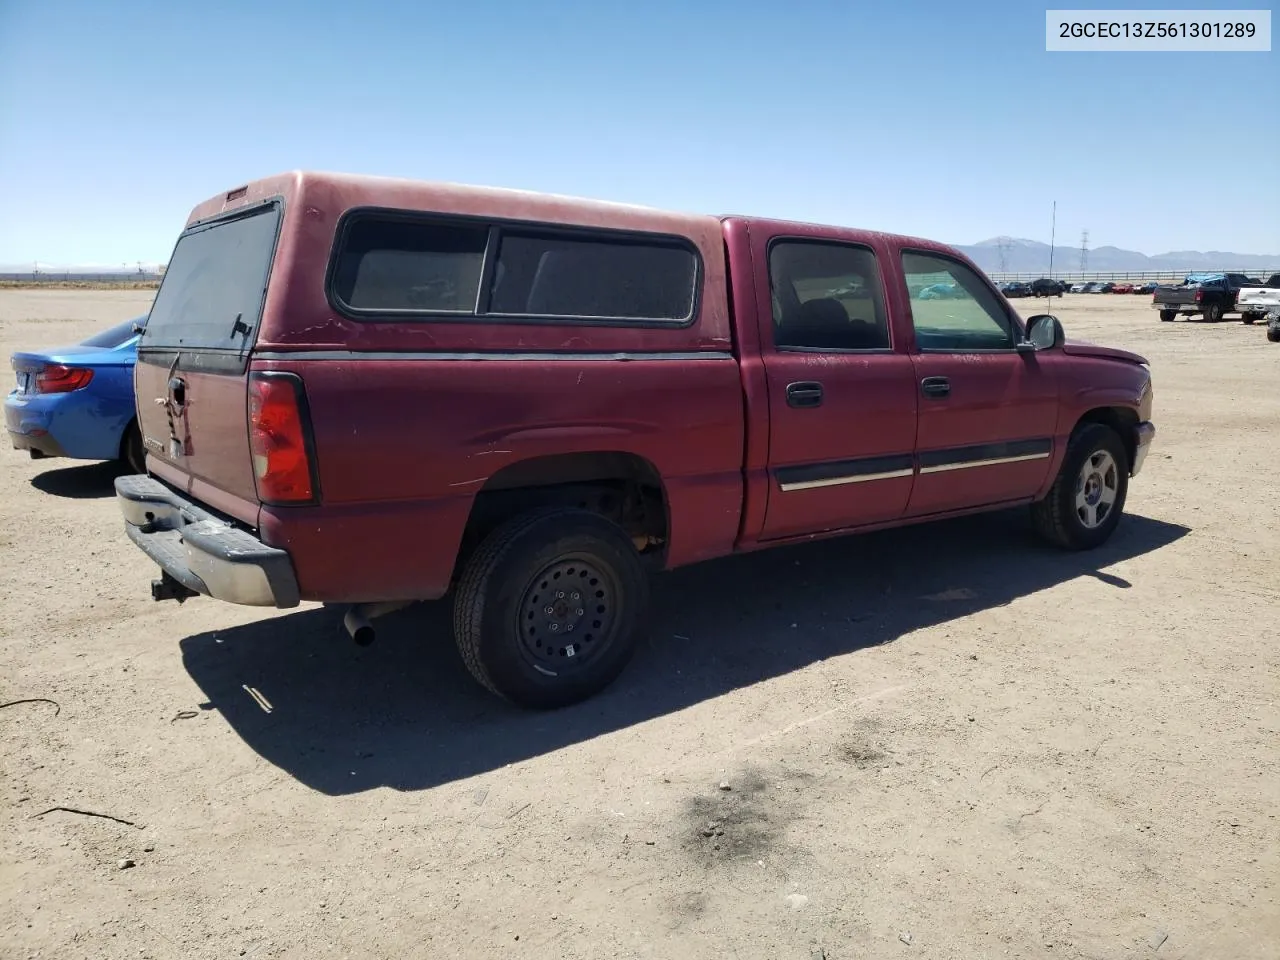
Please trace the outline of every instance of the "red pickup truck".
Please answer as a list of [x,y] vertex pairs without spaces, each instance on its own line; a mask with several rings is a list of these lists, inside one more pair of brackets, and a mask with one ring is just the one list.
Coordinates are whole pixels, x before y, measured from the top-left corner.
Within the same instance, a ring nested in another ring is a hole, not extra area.
[[455,637],[468,669],[490,690],[526,707],[554,707],[587,697],[619,675],[642,628],[649,572],[796,541],[1027,504],[1040,532],[1066,549],[1094,548],[1111,536],[1154,433],[1147,361],[1129,352],[1065,340],[1060,323],[1046,314],[1024,322],[969,259],[939,243],[839,227],[677,213],[523,192],[328,174],[292,173],[241,186],[197,206],[176,245],[140,342],[135,383],[149,474],[116,480],[128,535],[163,568],[152,597],[179,600],[200,594],[235,603],[287,608],[306,600],[347,605],[346,627],[360,643],[373,639],[372,618],[388,609],[453,593]]

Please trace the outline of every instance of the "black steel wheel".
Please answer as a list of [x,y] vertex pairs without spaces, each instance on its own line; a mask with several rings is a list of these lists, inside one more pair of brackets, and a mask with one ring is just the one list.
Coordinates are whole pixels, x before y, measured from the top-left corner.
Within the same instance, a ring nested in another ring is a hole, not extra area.
[[648,606],[648,580],[638,552],[626,533],[607,519],[585,510],[554,508],[516,517],[490,534],[466,564],[454,603],[454,631],[459,650],[472,676],[491,691],[519,705],[543,709],[563,706],[588,698],[613,682],[629,661]]
[[590,668],[593,658],[607,649],[618,633],[617,598],[621,589],[614,572],[592,555],[580,554],[553,562],[535,575],[526,588],[517,612],[517,628],[525,657],[534,669],[548,669],[558,674],[568,674]]
[[1172,322],[1176,316],[1176,311],[1168,310],[1161,310],[1159,313],[1159,319],[1163,322]]

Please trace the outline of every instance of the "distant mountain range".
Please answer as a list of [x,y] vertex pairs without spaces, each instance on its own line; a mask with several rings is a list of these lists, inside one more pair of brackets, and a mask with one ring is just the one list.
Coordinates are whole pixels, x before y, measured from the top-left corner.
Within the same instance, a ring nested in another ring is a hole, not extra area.
[[[1203,271],[1244,269],[1252,271],[1280,269],[1280,254],[1270,255],[1246,254],[1215,251],[1175,251],[1152,256],[1111,246],[1101,246],[1088,250],[1086,270],[1090,272],[1106,272]],[[1050,245],[1036,241],[1016,238],[994,238],[972,245],[955,245],[987,272],[1048,273],[1050,259]],[[1054,274],[1080,272],[1080,248],[1055,247],[1053,251]]]

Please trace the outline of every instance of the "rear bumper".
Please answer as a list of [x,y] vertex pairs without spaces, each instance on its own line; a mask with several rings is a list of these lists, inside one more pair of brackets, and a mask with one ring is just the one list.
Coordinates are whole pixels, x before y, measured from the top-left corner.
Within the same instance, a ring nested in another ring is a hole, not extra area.
[[1139,423],[1134,429],[1135,437],[1135,453],[1131,469],[1131,476],[1137,476],[1143,465],[1156,434],[1156,428],[1150,421]]
[[34,451],[39,455],[85,459],[108,460],[119,457],[123,432],[133,416],[132,398],[102,398],[89,389],[70,393],[25,395],[12,392],[4,399],[4,420],[11,444],[17,449]]
[[17,450],[25,450],[30,452],[33,458],[50,457],[61,457],[68,456],[56,439],[50,434],[25,433],[12,430],[7,430],[8,435],[13,448]]
[[241,605],[287,608],[299,605],[299,591],[295,572],[288,552],[264,544],[256,537],[204,509],[148,475],[118,477],[114,484],[129,538],[174,579],[198,594]]
[[25,397],[11,393],[4,401],[4,417],[7,434],[14,449],[30,451],[33,456],[59,457],[66,456],[66,452],[58,441],[50,434],[51,418],[48,412]]
[[1203,312],[1204,308],[1202,304],[1186,303],[1170,304],[1169,303],[1152,303],[1152,308],[1161,312],[1190,313],[1198,313]]

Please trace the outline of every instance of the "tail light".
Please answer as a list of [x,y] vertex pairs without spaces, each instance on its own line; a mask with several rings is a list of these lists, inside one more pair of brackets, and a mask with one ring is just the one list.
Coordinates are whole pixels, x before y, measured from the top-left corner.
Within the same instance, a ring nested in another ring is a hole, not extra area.
[[302,380],[292,373],[263,372],[250,374],[248,415],[250,444],[258,496],[261,502],[278,505],[315,502],[318,488],[307,404]]
[[42,368],[36,375],[36,392],[43,394],[67,393],[84,388],[92,381],[94,373],[93,369],[71,367],[59,364],[51,364]]
[[1194,295],[1195,302],[1201,302],[1203,298],[1203,290],[1197,289]]

